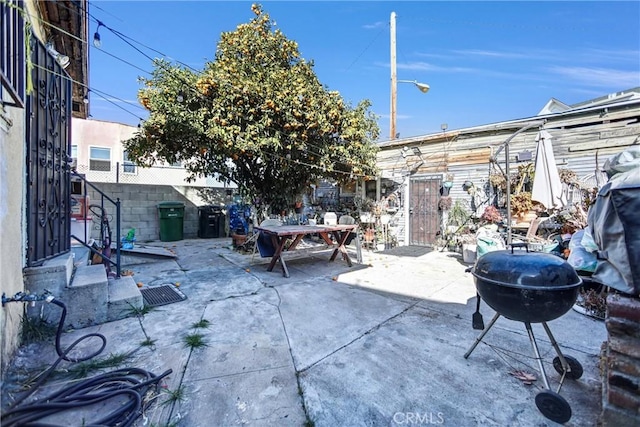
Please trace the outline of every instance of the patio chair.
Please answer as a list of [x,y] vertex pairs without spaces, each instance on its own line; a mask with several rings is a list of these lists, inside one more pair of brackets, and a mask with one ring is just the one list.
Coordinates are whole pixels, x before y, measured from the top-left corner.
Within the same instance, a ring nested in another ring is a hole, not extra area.
[[[344,244],[350,244],[355,238],[356,244],[356,254],[358,263],[362,263],[361,243],[359,233],[359,227],[357,227],[354,233],[349,236]],[[338,224],[351,225],[356,223],[355,218],[349,215],[343,215],[338,219]]]
[[[282,221],[281,221],[277,219],[269,219],[271,218],[263,220],[260,224],[260,226],[281,226],[283,225]],[[256,237],[256,241],[254,245],[253,251],[251,259],[251,262],[253,262],[256,251],[260,248],[258,248],[259,243],[263,243],[265,242],[260,239],[266,236],[263,236],[261,232],[258,232]]]
[[325,225],[336,225],[337,223],[337,216],[335,212],[326,212],[323,219]]

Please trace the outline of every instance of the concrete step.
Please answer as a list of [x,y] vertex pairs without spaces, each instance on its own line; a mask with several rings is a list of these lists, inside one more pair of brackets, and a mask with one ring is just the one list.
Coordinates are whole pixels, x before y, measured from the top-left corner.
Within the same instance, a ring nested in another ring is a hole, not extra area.
[[[68,285],[71,281],[74,268],[74,258],[72,253],[67,253],[45,261],[41,266],[24,268],[23,273],[25,289],[28,293],[39,295],[43,295],[45,291],[65,302],[64,298]],[[61,313],[60,308],[43,301],[32,304],[26,304],[26,313],[29,318],[36,319],[41,318],[53,323],[57,323]]]
[[73,255],[74,259],[74,266],[86,265],[90,264],[90,250],[84,246],[78,245],[74,246],[71,246],[71,251]]
[[65,291],[63,297],[67,306],[67,318],[65,322],[65,327],[80,328],[104,323],[107,321],[108,283],[107,277],[104,265],[100,264],[94,265],[77,265],[72,281]]
[[132,276],[122,276],[120,279],[108,279],[108,294],[107,317],[107,321],[112,321],[121,319],[135,315],[135,310],[143,308],[144,303],[142,295]]
[[[47,261],[42,266],[24,269],[25,289],[31,293],[41,295],[47,291],[66,305],[67,311],[64,327],[77,329],[97,325],[135,315],[135,309],[141,309],[144,303],[142,295],[133,278],[125,275],[119,279],[108,279],[104,264],[89,265],[89,249],[78,245],[68,253]],[[43,301],[27,305],[27,315],[32,318],[43,318],[55,324],[61,316],[61,308]]]

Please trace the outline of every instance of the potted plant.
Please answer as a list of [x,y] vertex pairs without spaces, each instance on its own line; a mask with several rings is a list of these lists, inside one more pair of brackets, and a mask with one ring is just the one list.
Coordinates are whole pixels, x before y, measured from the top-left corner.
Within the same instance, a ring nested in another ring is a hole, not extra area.
[[527,214],[533,209],[533,203],[530,192],[521,192],[516,194],[512,194],[510,199],[511,203],[511,209],[512,215],[521,218],[519,219],[524,219]]
[[502,215],[495,206],[491,205],[486,207],[480,218],[484,222],[490,224],[496,224],[503,220]]
[[451,226],[460,227],[467,223],[471,215],[464,206],[460,200],[457,200],[450,209],[448,213],[447,220],[448,225]]
[[453,183],[454,175],[450,173],[447,173],[441,189],[441,195],[444,196],[448,196],[450,192],[450,190],[453,186]]
[[531,198],[531,193],[527,187],[531,185],[533,181],[534,171],[534,163],[527,163],[518,166],[518,172],[513,178],[514,183],[510,197],[511,214],[514,216],[519,218],[521,222],[533,219],[538,215],[534,213],[528,216],[534,218],[528,219],[526,216],[534,209],[534,204]]
[[451,209],[452,205],[452,200],[451,196],[441,196],[439,200],[438,205],[439,210],[443,211],[447,211]]

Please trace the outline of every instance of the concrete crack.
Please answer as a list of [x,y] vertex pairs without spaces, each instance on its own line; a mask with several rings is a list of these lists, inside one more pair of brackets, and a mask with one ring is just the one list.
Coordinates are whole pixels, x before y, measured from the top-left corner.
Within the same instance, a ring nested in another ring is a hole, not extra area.
[[416,306],[419,302],[419,300],[404,309],[398,313],[386,319],[380,323],[371,328],[349,342],[339,347],[334,350],[310,365],[301,369],[296,372],[302,373],[306,371],[315,366],[329,357],[333,355],[346,348],[355,342],[359,340],[365,336],[377,330],[382,326],[390,321],[395,319],[408,311]]
[[299,375],[301,371],[297,369],[295,360],[293,355],[290,341],[286,326],[280,308],[282,301],[281,297],[278,291],[275,287],[271,287],[276,294],[278,298],[278,302],[276,306],[281,322],[285,337],[287,341],[287,345],[291,359],[295,374],[298,391],[303,412],[305,416],[306,420],[306,425],[312,425],[314,424],[309,415],[306,405],[304,397],[304,393],[301,385]]

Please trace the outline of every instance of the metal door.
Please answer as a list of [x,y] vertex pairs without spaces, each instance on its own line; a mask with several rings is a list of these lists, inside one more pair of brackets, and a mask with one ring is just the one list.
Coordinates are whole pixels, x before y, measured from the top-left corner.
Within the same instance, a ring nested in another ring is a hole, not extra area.
[[70,209],[69,204],[70,184],[68,162],[70,155],[71,81],[65,71],[49,53],[41,42],[32,37],[32,55],[33,67],[31,73],[33,88],[28,97],[26,130],[27,218],[28,249],[27,254],[27,265],[37,267],[42,261],[70,251]]
[[409,245],[429,246],[435,244],[440,228],[440,214],[438,208],[439,193],[442,180],[440,176],[426,176],[422,177],[414,177],[410,179],[409,221],[410,231]]

